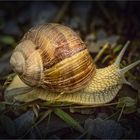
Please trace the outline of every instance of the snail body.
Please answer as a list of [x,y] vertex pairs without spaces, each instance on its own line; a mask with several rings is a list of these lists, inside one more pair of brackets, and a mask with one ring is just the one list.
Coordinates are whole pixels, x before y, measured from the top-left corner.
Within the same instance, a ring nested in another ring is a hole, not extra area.
[[105,68],[97,69],[84,43],[77,34],[68,27],[58,24],[50,23],[52,24],[43,25],[32,28],[24,36],[11,57],[10,62],[14,70],[18,75],[22,81],[33,89],[31,92],[22,95],[18,95],[16,98],[17,100],[26,102],[31,101],[36,99],[40,99],[50,101],[68,102],[78,104],[84,105],[103,104],[109,102],[114,99],[118,92],[121,88],[124,83],[131,85],[125,78],[124,74],[130,69],[140,63],[140,61],[137,61],[126,67],[122,69],[120,69],[119,65],[122,57],[128,45],[127,42],[122,50],[116,60],[115,63]]

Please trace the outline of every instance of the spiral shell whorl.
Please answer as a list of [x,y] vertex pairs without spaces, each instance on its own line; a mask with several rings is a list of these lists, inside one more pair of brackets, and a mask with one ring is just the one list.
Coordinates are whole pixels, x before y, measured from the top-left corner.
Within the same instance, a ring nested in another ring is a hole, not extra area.
[[46,25],[42,25],[35,27],[31,28],[24,36],[19,45],[15,51],[19,51],[17,50],[20,49],[25,57],[25,61],[26,69],[25,69],[23,74],[18,76],[25,82],[25,83],[31,86],[40,86],[54,92],[73,92],[85,87],[93,77],[95,73],[95,66],[93,63],[92,59],[87,50],[84,43],[83,42],[78,35],[74,32],[68,27],[62,25],[56,24],[48,24]]
[[42,74],[41,74],[43,69],[42,64],[42,60],[37,50],[36,52],[36,47],[34,43],[33,42],[29,40],[24,40],[26,41],[23,41],[16,47],[14,52],[12,56],[11,55],[10,63],[12,66],[14,70],[19,76],[27,85],[34,86],[40,86],[41,84],[41,80]]

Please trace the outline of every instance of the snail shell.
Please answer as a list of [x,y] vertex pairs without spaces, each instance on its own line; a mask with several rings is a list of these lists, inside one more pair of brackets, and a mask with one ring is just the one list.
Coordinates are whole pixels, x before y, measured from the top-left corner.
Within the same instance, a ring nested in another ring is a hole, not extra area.
[[84,43],[77,34],[68,27],[59,24],[49,23],[51,24],[37,26],[32,28],[26,33],[21,41],[15,49],[10,61],[11,66],[12,65],[13,69],[19,76],[23,82],[30,86],[41,87],[54,92],[72,92],[77,91],[83,88],[88,84],[95,74],[96,70],[95,66],[91,57]]

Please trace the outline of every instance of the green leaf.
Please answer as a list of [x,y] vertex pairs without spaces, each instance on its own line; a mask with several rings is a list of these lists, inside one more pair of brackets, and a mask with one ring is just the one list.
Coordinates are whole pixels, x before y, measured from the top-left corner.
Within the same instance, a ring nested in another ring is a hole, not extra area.
[[54,113],[59,117],[70,126],[74,128],[80,132],[83,133],[84,132],[84,128],[74,119],[68,114],[62,110],[58,108],[56,108],[55,110],[54,108]]
[[119,99],[117,106],[118,108],[122,108],[125,103],[125,107],[130,107],[136,105],[136,100],[135,100],[130,97],[123,97]]
[[15,136],[16,132],[15,125],[14,121],[10,120],[12,119],[10,118],[9,117],[5,115],[1,115],[0,118],[0,123],[3,129],[6,131],[9,136]]
[[118,46],[114,47],[114,52],[117,53],[115,52],[120,52],[121,48],[122,50],[122,45],[116,45]]
[[133,106],[129,107],[128,109],[128,107],[124,109],[124,112],[122,113],[127,114],[133,113],[137,111],[137,107],[136,106]]
[[[136,100],[132,99],[131,97],[123,97],[119,99],[119,102],[118,101],[117,108],[122,108],[124,106],[124,110],[123,111],[124,114],[129,114],[135,112],[136,110],[138,108],[136,107]],[[125,106],[124,105],[125,105]]]
[[0,36],[0,42],[4,43],[2,44],[10,45],[15,43],[15,41],[13,37],[9,36]]

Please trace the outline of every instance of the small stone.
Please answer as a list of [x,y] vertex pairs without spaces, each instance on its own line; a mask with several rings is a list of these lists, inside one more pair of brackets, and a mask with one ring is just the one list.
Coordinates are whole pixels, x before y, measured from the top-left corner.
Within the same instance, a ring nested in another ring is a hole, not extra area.
[[97,118],[93,120],[92,119],[88,119],[85,121],[85,125],[84,127],[87,131],[89,135],[95,136],[96,138],[107,139],[118,139],[122,137],[125,132],[125,129],[118,123],[113,120],[102,120],[101,118]]

